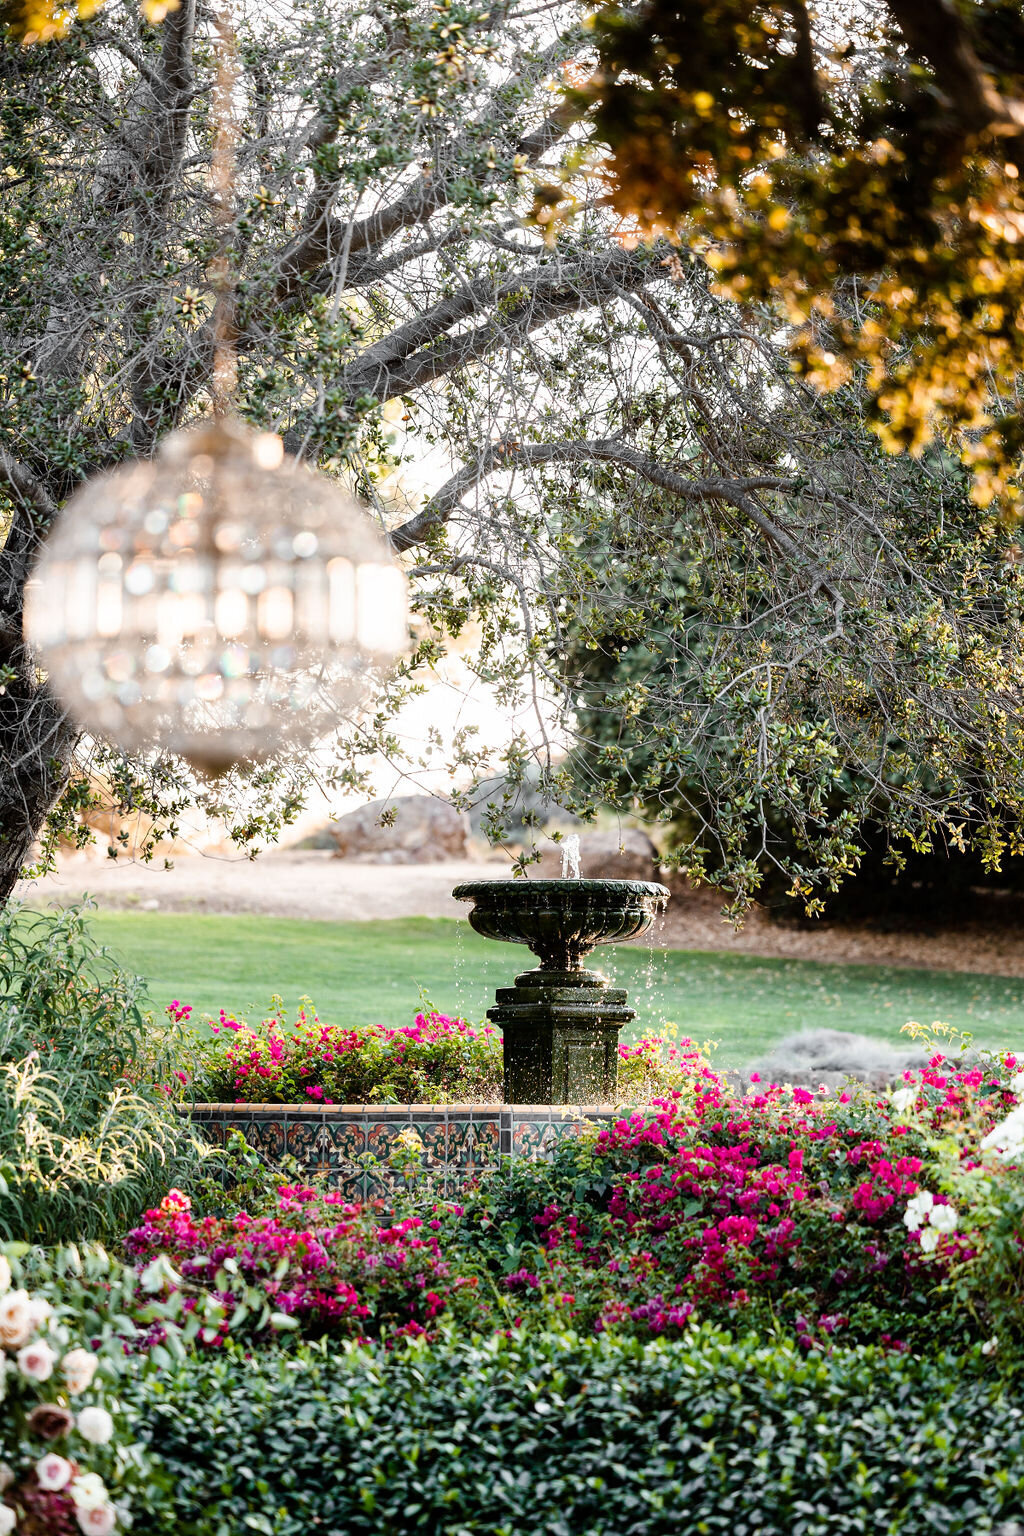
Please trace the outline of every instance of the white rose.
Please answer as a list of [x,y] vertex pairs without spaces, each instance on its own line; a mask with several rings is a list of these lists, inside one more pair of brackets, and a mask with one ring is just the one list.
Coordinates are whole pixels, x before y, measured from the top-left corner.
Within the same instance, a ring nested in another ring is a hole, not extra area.
[[915,1105],[918,1095],[918,1089],[914,1087],[905,1087],[896,1091],[892,1095],[892,1104],[898,1114],[902,1116]]
[[56,1354],[44,1339],[36,1339],[22,1347],[18,1352],[16,1358],[18,1367],[22,1375],[30,1379],[40,1382],[46,1381],[52,1375]]
[[909,1231],[917,1231],[926,1221],[933,1204],[933,1195],[927,1191],[921,1191],[908,1202],[903,1220]]
[[929,1227],[921,1232],[920,1243],[921,1250],[926,1253],[931,1253],[935,1251],[938,1245],[939,1239],[939,1232],[933,1228]]
[[0,1292],[6,1292],[11,1288],[12,1276],[10,1265],[5,1255],[0,1254]]
[[77,1509],[77,1520],[81,1530],[94,1536],[110,1536],[116,1525],[116,1513],[112,1504],[108,1502],[99,1505]]
[[930,1225],[941,1233],[951,1233],[956,1229],[958,1222],[958,1216],[956,1210],[952,1205],[934,1205],[930,1212]]
[[95,1445],[107,1444],[111,1440],[114,1429],[113,1419],[105,1408],[98,1406],[88,1406],[80,1411],[76,1420],[77,1429],[84,1439]]
[[26,1343],[33,1332],[29,1294],[23,1289],[7,1291],[0,1295],[0,1346],[13,1351]]
[[53,1315],[52,1305],[42,1297],[35,1295],[30,1295],[28,1304],[30,1317],[33,1328],[37,1329]]
[[74,1395],[86,1390],[91,1384],[99,1362],[96,1355],[82,1348],[75,1348],[63,1356],[61,1368],[65,1377],[68,1392]]
[[6,1503],[0,1502],[0,1536],[7,1536],[15,1529],[16,1521],[15,1511]]
[[40,1486],[46,1491],[59,1491],[67,1486],[73,1474],[72,1464],[65,1458],[56,1453],[49,1453],[36,1462],[35,1470]]
[[1010,1081],[1009,1086],[1010,1090],[1018,1097],[1024,1097],[1024,1070],[1015,1074]]
[[98,1507],[108,1502],[109,1496],[100,1474],[93,1472],[87,1472],[76,1477],[70,1485],[70,1495],[78,1510],[85,1510]]
[[993,1336],[981,1345],[981,1354],[988,1356],[996,1352],[999,1345],[999,1341],[997,1336]]

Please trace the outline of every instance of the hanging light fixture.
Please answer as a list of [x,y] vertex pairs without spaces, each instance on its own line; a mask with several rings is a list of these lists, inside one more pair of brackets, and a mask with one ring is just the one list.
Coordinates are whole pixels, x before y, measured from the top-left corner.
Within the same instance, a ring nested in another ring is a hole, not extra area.
[[210,274],[216,293],[212,417],[166,438],[151,461],[135,461],[87,481],[68,502],[47,541],[26,595],[26,633],[54,690],[84,730],[130,751],[171,751],[203,771],[213,774],[315,741],[361,700],[373,670],[393,661],[408,645],[405,579],[382,534],[361,507],[331,480],[284,454],[280,437],[248,428],[229,412],[235,383],[234,288],[228,257],[233,159],[231,96],[235,78],[233,37],[222,21],[213,182],[221,226],[221,248]]
[[136,462],[87,482],[69,502],[45,549],[27,598],[26,631],[55,690],[84,729],[132,751],[169,750],[207,771],[222,772],[237,761],[258,759],[315,740],[360,700],[372,669],[393,661],[407,646],[405,587],[401,571],[366,514],[327,478],[284,456],[280,438],[222,419],[168,437],[152,462]]

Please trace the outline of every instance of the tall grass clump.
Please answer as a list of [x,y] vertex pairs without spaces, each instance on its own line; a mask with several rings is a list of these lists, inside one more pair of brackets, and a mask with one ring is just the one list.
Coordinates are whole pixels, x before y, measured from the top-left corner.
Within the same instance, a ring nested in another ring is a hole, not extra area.
[[155,1027],[146,1011],[143,981],[121,970],[106,949],[94,942],[80,909],[40,914],[10,906],[0,913],[0,1239],[48,1244],[92,1238],[116,1239],[140,1212],[172,1184],[189,1185],[209,1151],[173,1107],[182,1045],[174,1025]]

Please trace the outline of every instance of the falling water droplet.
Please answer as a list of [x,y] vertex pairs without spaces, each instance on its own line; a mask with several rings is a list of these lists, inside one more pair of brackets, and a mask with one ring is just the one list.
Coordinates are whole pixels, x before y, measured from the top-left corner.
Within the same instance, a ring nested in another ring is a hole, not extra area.
[[457,1015],[464,1018],[466,1014],[466,1007],[464,995],[464,982],[465,978],[464,969],[465,956],[464,949],[464,934],[466,923],[462,918],[456,920],[455,949],[454,961],[455,1005]]

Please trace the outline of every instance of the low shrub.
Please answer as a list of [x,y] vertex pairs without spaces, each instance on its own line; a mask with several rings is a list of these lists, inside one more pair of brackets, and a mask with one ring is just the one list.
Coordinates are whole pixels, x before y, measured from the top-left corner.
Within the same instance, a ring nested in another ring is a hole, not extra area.
[[[501,1102],[503,1053],[501,1035],[488,1024],[476,1025],[431,1009],[417,1014],[410,1026],[395,1030],[369,1026],[347,1027],[321,1022],[310,999],[304,998],[293,1023],[276,997],[272,1014],[255,1025],[221,1010],[217,1019],[206,1020],[218,1040],[204,1051],[192,1089],[195,1099],[219,1102],[313,1103],[326,1104],[363,1103]],[[648,1102],[680,1085],[706,1059],[691,1040],[672,1041],[653,1036],[619,1046],[618,1100]],[[176,1001],[166,1010],[173,1023],[186,1023],[193,1009]]]
[[[502,1072],[501,1037],[488,1025],[477,1027],[435,1011],[418,1014],[410,1026],[393,1031],[382,1027],[347,1027],[321,1023],[310,1000],[305,998],[293,1023],[277,999],[274,1013],[254,1026],[223,1011],[210,1025],[219,1040],[205,1052],[199,1075],[192,1088],[198,1100],[281,1103],[396,1103],[462,1101],[487,1102],[500,1098]],[[181,1019],[184,1005],[172,1004],[168,1012]]]
[[218,1356],[146,1379],[137,1391],[143,1438],[158,1467],[147,1510],[136,1519],[138,1536],[232,1536],[246,1528],[272,1536],[306,1536],[311,1529],[366,1536],[471,1536],[848,1536],[883,1531],[892,1536],[1008,1536],[1024,1505],[1024,1414],[1018,1393],[992,1378],[984,1356],[919,1360],[865,1348],[807,1357],[791,1344],[728,1337],[705,1326],[676,1341],[517,1331],[480,1342],[449,1340],[387,1352],[351,1347],[339,1354],[309,1347],[292,1356]]
[[45,1243],[120,1236],[133,1217],[172,1183],[186,1184],[213,1154],[174,1110],[186,1041],[171,1027],[154,1031],[139,978],[124,973],[91,937],[80,910],[36,914],[8,906],[0,912],[0,1238]]

